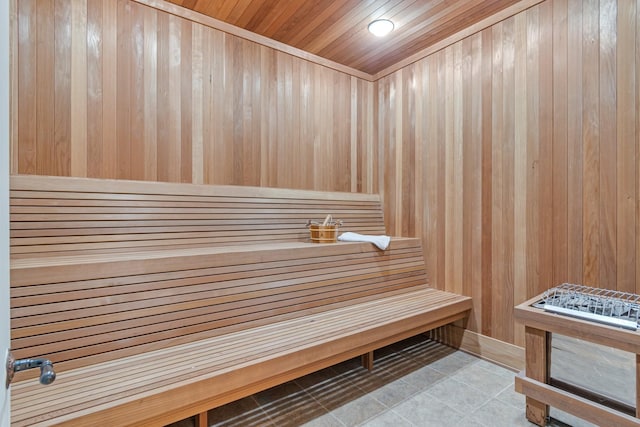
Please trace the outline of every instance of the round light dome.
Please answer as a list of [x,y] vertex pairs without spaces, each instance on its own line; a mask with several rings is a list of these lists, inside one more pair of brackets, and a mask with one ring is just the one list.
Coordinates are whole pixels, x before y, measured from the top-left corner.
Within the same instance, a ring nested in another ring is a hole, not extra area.
[[394,25],[392,21],[385,19],[379,19],[371,22],[368,26],[369,32],[378,37],[383,37],[387,35],[394,29]]

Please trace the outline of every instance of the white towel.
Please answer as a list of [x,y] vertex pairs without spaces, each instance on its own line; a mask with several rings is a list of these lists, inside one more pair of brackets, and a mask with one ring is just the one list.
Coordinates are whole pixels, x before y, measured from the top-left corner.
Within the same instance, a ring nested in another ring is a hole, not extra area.
[[341,234],[337,239],[341,241],[356,242],[368,242],[372,243],[382,250],[384,250],[388,248],[391,238],[385,235],[378,236],[366,235],[350,232],[346,232]]

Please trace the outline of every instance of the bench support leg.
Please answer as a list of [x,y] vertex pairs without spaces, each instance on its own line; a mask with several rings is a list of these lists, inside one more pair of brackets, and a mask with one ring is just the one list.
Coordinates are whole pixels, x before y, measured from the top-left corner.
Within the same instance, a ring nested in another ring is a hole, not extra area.
[[371,351],[361,356],[361,363],[364,368],[370,371],[372,371],[374,366],[374,353],[375,352]]
[[208,414],[205,410],[205,412],[199,413],[195,418],[195,427],[209,427],[208,424]]

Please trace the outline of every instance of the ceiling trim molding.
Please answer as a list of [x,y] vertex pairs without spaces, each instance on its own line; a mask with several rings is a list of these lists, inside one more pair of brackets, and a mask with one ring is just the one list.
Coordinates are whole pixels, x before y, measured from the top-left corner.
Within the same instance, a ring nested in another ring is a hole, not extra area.
[[376,81],[408,66],[468,37],[511,17],[547,0],[523,0],[498,12],[440,41],[405,59],[400,61],[373,75],[373,80]]
[[172,3],[162,0],[132,0],[138,3],[209,27],[282,52],[319,65],[368,81],[373,82],[374,78],[372,75],[299,49],[224,22]]

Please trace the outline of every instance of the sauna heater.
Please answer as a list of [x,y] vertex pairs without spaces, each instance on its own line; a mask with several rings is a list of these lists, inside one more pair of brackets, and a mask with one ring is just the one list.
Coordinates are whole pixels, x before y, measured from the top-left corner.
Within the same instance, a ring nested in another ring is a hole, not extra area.
[[[636,354],[568,336],[552,333],[551,338],[549,366],[549,383],[554,386],[626,414],[636,415]],[[547,291],[531,306],[549,312],[633,331],[637,331],[640,314],[640,295],[570,284],[562,284]]]

